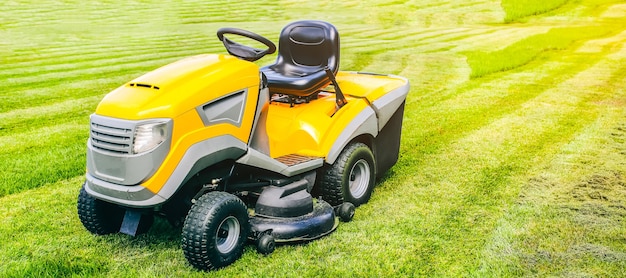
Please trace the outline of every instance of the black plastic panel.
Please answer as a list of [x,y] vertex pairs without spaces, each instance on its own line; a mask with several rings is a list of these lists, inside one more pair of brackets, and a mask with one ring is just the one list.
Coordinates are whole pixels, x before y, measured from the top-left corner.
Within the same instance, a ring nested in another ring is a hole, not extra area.
[[377,177],[380,177],[396,163],[399,157],[400,142],[405,103],[404,101],[383,128],[375,139],[375,155],[377,167]]

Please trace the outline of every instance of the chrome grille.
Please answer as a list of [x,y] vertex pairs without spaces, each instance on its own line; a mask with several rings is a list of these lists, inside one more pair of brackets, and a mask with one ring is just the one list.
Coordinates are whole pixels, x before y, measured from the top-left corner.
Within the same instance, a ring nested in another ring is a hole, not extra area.
[[133,129],[129,128],[106,125],[95,122],[92,117],[91,128],[91,142],[93,147],[99,150],[120,154],[130,154],[132,149],[132,141]]

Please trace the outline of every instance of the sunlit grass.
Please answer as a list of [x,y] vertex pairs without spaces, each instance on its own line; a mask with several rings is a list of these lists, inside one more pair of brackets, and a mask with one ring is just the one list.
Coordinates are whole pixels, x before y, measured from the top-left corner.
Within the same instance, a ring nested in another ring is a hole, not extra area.
[[513,22],[521,19],[528,16],[536,15],[540,14],[556,9],[560,7],[570,0],[503,0],[501,3],[502,7],[506,13],[505,22]]
[[621,30],[622,26],[616,25],[608,28],[604,26],[557,28],[552,29],[546,33],[532,36],[517,42],[500,50],[471,52],[466,53],[468,63],[472,69],[470,76],[472,78],[478,78],[493,73],[510,70],[525,65],[543,53],[550,51],[557,51],[562,50],[570,46],[576,42],[604,36],[608,34]]

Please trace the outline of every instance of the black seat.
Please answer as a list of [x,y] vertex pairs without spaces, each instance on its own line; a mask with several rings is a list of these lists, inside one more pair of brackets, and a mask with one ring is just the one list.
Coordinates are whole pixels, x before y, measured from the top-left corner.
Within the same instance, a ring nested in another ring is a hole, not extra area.
[[324,69],[327,66],[335,75],[339,67],[339,36],[335,27],[328,22],[306,20],[294,22],[288,25],[282,30],[279,40],[279,52],[275,64],[264,67],[260,70],[267,76],[270,93],[275,94],[284,94],[305,97],[313,94],[328,85],[331,81]]

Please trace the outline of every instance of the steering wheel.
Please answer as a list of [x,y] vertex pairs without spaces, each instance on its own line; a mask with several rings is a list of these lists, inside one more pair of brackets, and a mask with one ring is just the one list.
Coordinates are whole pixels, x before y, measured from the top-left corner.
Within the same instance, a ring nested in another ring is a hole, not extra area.
[[[252,32],[246,30],[234,28],[222,28],[217,31],[217,37],[224,45],[229,54],[244,60],[251,61],[255,61],[259,59],[268,54],[272,54],[276,51],[276,47],[274,43],[264,37]],[[249,38],[259,42],[267,46],[267,49],[259,49],[248,46],[243,45],[230,40],[223,35],[230,34],[237,35]]]

